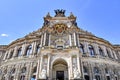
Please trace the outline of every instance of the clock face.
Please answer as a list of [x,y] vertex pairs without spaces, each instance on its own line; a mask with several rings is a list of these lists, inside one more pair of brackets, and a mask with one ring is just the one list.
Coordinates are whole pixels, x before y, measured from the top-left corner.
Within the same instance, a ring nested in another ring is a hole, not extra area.
[[68,27],[64,24],[55,24],[54,26],[54,30],[59,34],[63,33],[67,28]]

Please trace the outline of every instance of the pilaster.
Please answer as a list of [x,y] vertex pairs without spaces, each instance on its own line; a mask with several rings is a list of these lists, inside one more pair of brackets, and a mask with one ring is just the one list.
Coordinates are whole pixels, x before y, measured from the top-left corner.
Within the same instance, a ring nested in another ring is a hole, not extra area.
[[72,46],[71,37],[71,35],[69,35],[69,45]]

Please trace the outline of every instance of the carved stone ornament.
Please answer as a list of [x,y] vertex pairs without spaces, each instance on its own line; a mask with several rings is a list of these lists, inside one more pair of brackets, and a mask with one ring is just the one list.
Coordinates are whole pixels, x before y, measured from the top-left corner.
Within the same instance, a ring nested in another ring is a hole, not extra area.
[[42,69],[42,71],[39,77],[41,79],[46,79],[47,78],[46,75],[46,70],[44,69]]
[[74,79],[80,79],[80,74],[77,68],[75,67],[73,71]]

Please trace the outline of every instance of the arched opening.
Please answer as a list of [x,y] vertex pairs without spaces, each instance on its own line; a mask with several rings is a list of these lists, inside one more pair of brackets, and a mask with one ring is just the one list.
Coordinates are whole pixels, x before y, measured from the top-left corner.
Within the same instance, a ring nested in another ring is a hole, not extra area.
[[88,72],[88,68],[85,66],[83,66],[84,78],[86,80],[90,80],[90,78]]
[[66,61],[62,59],[59,59],[55,60],[52,66],[52,75],[53,79],[51,80],[68,80],[68,66]]

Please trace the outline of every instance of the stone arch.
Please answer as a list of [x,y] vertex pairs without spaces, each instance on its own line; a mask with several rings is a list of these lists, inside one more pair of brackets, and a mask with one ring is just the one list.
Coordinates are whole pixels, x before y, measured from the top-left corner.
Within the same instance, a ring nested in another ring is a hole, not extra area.
[[52,77],[53,79],[64,80],[68,79],[68,64],[66,60],[62,58],[60,58],[53,60],[53,61],[51,65],[52,67]]
[[59,60],[65,61],[67,64],[68,67],[68,61],[66,59],[62,58],[57,58],[55,59],[51,62],[51,69],[52,69],[54,62],[55,62]]

